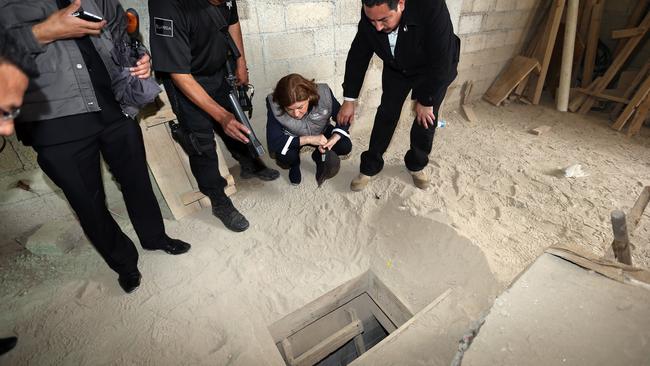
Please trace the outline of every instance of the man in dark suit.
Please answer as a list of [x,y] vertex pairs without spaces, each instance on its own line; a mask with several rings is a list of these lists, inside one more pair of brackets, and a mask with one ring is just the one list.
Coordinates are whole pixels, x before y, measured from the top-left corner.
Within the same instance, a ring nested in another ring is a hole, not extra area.
[[428,163],[428,156],[431,151],[435,129],[438,125],[436,117],[448,87],[457,75],[457,68],[460,45],[460,40],[454,33],[449,13],[444,0],[362,0],[363,7],[357,33],[353,41],[347,58],[344,82],[344,102],[338,115],[338,122],[344,124],[353,123],[355,102],[359,95],[370,59],[374,53],[383,60],[382,85],[383,92],[374,122],[368,150],[361,154],[360,175],[351,182],[351,190],[358,191],[364,189],[372,177],[380,172],[384,166],[383,156],[389,144],[399,119],[402,106],[408,94],[412,91],[411,97],[415,102],[416,117],[410,130],[410,148],[404,158],[406,166],[411,173],[415,186],[425,190],[431,182],[423,170]]

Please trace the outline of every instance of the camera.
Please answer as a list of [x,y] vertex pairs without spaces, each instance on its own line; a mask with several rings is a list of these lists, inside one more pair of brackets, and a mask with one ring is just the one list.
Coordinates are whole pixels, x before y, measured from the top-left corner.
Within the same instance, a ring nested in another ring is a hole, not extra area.
[[99,16],[86,11],[81,8],[80,7],[77,11],[72,13],[71,15],[78,18],[86,21],[95,22],[100,22],[104,19],[103,18]]

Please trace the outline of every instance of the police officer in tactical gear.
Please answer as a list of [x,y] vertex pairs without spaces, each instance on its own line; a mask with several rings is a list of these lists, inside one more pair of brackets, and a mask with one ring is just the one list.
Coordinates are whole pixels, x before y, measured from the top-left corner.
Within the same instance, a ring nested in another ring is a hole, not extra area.
[[268,181],[278,179],[278,171],[266,167],[261,159],[252,156],[246,145],[250,131],[234,117],[228,98],[229,86],[225,79],[228,45],[225,32],[233,40],[241,54],[236,63],[236,76],[240,84],[248,84],[248,77],[236,0],[149,0],[149,6],[151,25],[150,40],[154,69],[162,79],[173,109],[181,126],[196,143],[187,147],[192,171],[198,183],[200,191],[210,198],[214,214],[232,231],[244,231],[250,226],[245,217],[238,212],[224,192],[226,181],[219,175],[218,158],[215,150],[214,131],[220,136],[226,147],[241,166],[241,177],[245,179],[254,177]]

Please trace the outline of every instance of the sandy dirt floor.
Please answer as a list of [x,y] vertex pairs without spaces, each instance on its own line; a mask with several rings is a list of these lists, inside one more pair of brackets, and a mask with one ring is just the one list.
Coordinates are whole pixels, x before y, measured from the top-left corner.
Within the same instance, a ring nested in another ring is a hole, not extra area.
[[[24,250],[14,240],[3,235],[0,241],[0,336],[19,335],[18,347],[0,359],[2,365],[105,365],[282,365],[281,359],[266,329],[270,324],[371,268],[415,314],[450,287],[460,293],[458,305],[469,318],[477,317],[499,293],[547,247],[559,243],[573,243],[607,257],[612,238],[609,214],[614,209],[630,210],[644,185],[650,185],[650,137],[646,128],[640,137],[629,139],[609,128],[605,119],[558,113],[550,108],[514,104],[498,108],[480,102],[474,107],[481,122],[472,125],[454,111],[445,116],[449,126],[438,131],[428,172],[434,179],[428,191],[416,190],[404,166],[403,155],[407,149],[408,124],[402,123],[385,158],[386,166],[363,193],[349,192],[349,181],[358,172],[359,154],[368,144],[368,122],[353,129],[354,150],[336,177],[317,190],[310,156],[303,155],[303,183],[297,187],[290,186],[285,170],[279,180],[269,183],[237,180],[238,193],[232,199],[252,223],[244,234],[230,233],[206,210],[179,221],[166,221],[169,233],[194,244],[190,253],[180,257],[141,251],[142,287],[133,295],[123,295],[114,275],[84,240],[79,229],[68,237],[79,238],[70,254],[54,257],[37,257]],[[646,213],[631,240],[635,243],[634,262],[640,266],[650,267],[650,215]],[[566,179],[562,169],[578,163],[589,176]],[[551,126],[553,130],[538,137],[527,131],[541,125]],[[28,207],[21,206],[14,216],[29,221]],[[116,217],[131,237],[135,237],[126,217]],[[115,213],[124,215],[124,207],[114,207]]]

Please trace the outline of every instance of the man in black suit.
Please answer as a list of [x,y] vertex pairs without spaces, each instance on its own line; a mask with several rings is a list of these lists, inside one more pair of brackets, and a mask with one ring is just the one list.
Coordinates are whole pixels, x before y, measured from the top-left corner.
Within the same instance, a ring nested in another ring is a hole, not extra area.
[[338,115],[338,123],[350,124],[354,117],[355,101],[359,94],[370,59],[374,53],[383,60],[382,85],[383,92],[372,130],[369,147],[361,156],[360,175],[351,182],[351,190],[358,191],[364,189],[372,177],[381,171],[384,164],[383,155],[389,144],[399,119],[402,106],[408,94],[412,91],[411,97],[415,102],[416,117],[410,130],[410,148],[404,159],[416,186],[425,190],[431,182],[423,170],[427,165],[437,122],[437,115],[448,88],[457,75],[457,68],[460,45],[460,40],[454,33],[449,13],[444,0],[362,0],[363,7],[357,33],[352,43],[346,62],[346,69],[343,87],[345,100]]

